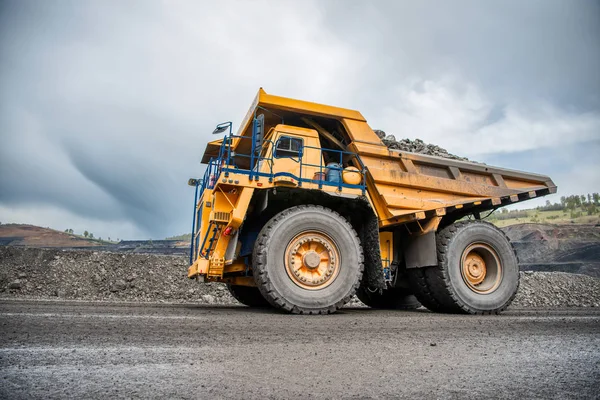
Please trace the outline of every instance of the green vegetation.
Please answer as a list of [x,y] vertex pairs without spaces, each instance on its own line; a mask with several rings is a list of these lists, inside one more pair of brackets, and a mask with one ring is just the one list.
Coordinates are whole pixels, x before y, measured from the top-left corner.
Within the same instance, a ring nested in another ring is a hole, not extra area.
[[110,237],[109,236],[107,240],[103,240],[102,237],[95,238],[93,233],[89,232],[86,229],[81,235],[77,234],[74,233],[73,229],[68,228],[64,230],[64,233],[66,233],[72,236],[79,238],[84,238],[90,241],[99,242],[97,243],[104,244],[111,244],[118,243],[119,239],[115,240],[117,241],[112,241]]
[[167,237],[166,240],[173,240],[186,241],[190,241],[191,239],[191,233],[186,233],[188,234],[183,234],[175,236]]
[[565,196],[561,197],[560,203],[552,203],[546,200],[546,204],[533,209],[517,210],[508,210],[504,208],[495,212],[486,219],[500,227],[522,223],[578,223],[595,224],[600,223],[600,196],[597,192],[592,194]]

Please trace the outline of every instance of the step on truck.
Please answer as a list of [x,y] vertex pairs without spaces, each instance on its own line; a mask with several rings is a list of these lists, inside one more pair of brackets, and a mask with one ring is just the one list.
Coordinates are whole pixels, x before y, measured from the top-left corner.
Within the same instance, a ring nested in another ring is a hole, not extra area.
[[369,307],[389,309],[411,309],[423,305],[434,312],[484,314],[499,313],[511,304],[519,285],[519,270],[517,257],[508,239],[501,230],[484,220],[487,215],[500,207],[556,192],[557,188],[549,177],[475,163],[388,149],[358,111],[270,95],[261,88],[235,134],[231,122],[219,124],[213,133],[225,136],[207,144],[201,162],[207,165],[203,178],[189,180],[188,185],[195,187],[193,222],[188,277],[204,282],[220,282],[226,284],[233,297],[250,307],[274,307],[298,315],[334,313],[355,295]]

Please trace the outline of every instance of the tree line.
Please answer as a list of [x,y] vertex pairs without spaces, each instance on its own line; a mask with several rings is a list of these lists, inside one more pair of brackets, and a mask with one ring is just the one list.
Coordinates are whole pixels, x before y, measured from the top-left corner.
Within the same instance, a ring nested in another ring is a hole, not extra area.
[[[566,215],[570,215],[570,218],[577,218],[586,215],[590,216],[600,213],[600,193],[590,193],[586,195],[578,195],[562,196],[559,202],[552,203],[548,199],[545,204],[532,209],[536,211],[532,218],[537,219],[538,213],[546,211],[561,211]],[[494,213],[489,218],[493,220],[501,220],[525,218],[529,216],[528,210],[509,210],[503,207],[499,213]],[[557,219],[559,216],[549,216],[548,219]]]
[[592,215],[597,213],[600,206],[600,193],[589,193],[586,195],[578,195],[562,196],[560,199],[560,203],[552,203],[547,200],[545,205],[535,208],[540,211],[568,211],[575,212],[575,210],[579,209],[588,215]]
[[[86,230],[79,236],[82,236],[89,239],[95,239],[94,234]],[[70,234],[74,234],[74,230],[69,228],[67,229],[65,229],[64,232]],[[100,237],[98,237],[97,240],[101,241],[104,240]],[[112,241],[110,236],[107,239],[109,242]],[[121,240],[118,238],[115,240],[118,242]]]

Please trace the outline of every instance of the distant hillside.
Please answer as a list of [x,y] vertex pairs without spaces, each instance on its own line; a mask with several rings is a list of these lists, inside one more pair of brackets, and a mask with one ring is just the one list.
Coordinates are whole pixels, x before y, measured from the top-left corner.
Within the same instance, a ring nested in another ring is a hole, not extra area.
[[175,236],[173,236],[165,238],[165,240],[170,240],[185,241],[189,242],[191,239],[191,233],[186,233],[188,234],[183,234]]
[[104,242],[97,240],[84,238],[77,235],[58,231],[53,229],[40,227],[31,225],[19,224],[2,224],[0,227],[0,245],[26,246],[37,247],[87,247],[102,246]]
[[547,200],[545,206],[539,206],[533,209],[515,210],[510,211],[504,207],[490,215],[488,221],[502,227],[518,224],[530,223],[563,224],[600,224],[600,193],[589,193],[586,195],[579,195],[561,196],[560,202],[552,203]]
[[69,249],[89,248],[95,251],[104,251],[130,253],[165,254],[178,254],[185,255],[189,253],[189,235],[187,240],[128,240],[115,242],[81,236],[71,233],[25,224],[0,224],[0,246],[8,246]]
[[590,212],[579,207],[572,210],[562,209],[564,210],[545,210],[540,208],[521,210],[513,210],[509,211],[505,209],[499,210],[490,215],[486,220],[500,227],[504,227],[517,224],[535,223],[544,224],[600,224],[600,208]]

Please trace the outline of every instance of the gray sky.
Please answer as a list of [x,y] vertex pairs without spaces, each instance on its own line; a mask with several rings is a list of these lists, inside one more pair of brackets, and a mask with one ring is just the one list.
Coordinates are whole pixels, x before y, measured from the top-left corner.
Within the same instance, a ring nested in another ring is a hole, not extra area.
[[600,191],[600,1],[585,1],[258,1],[6,1],[0,3],[0,221],[28,223],[116,238],[161,238],[190,231],[193,190],[185,185],[188,178],[203,173],[199,160],[215,123],[230,120],[239,123],[260,86],[270,93],[356,109],[364,114],[371,126],[400,137],[419,138],[459,154],[496,165],[551,175],[559,187],[559,195]]

